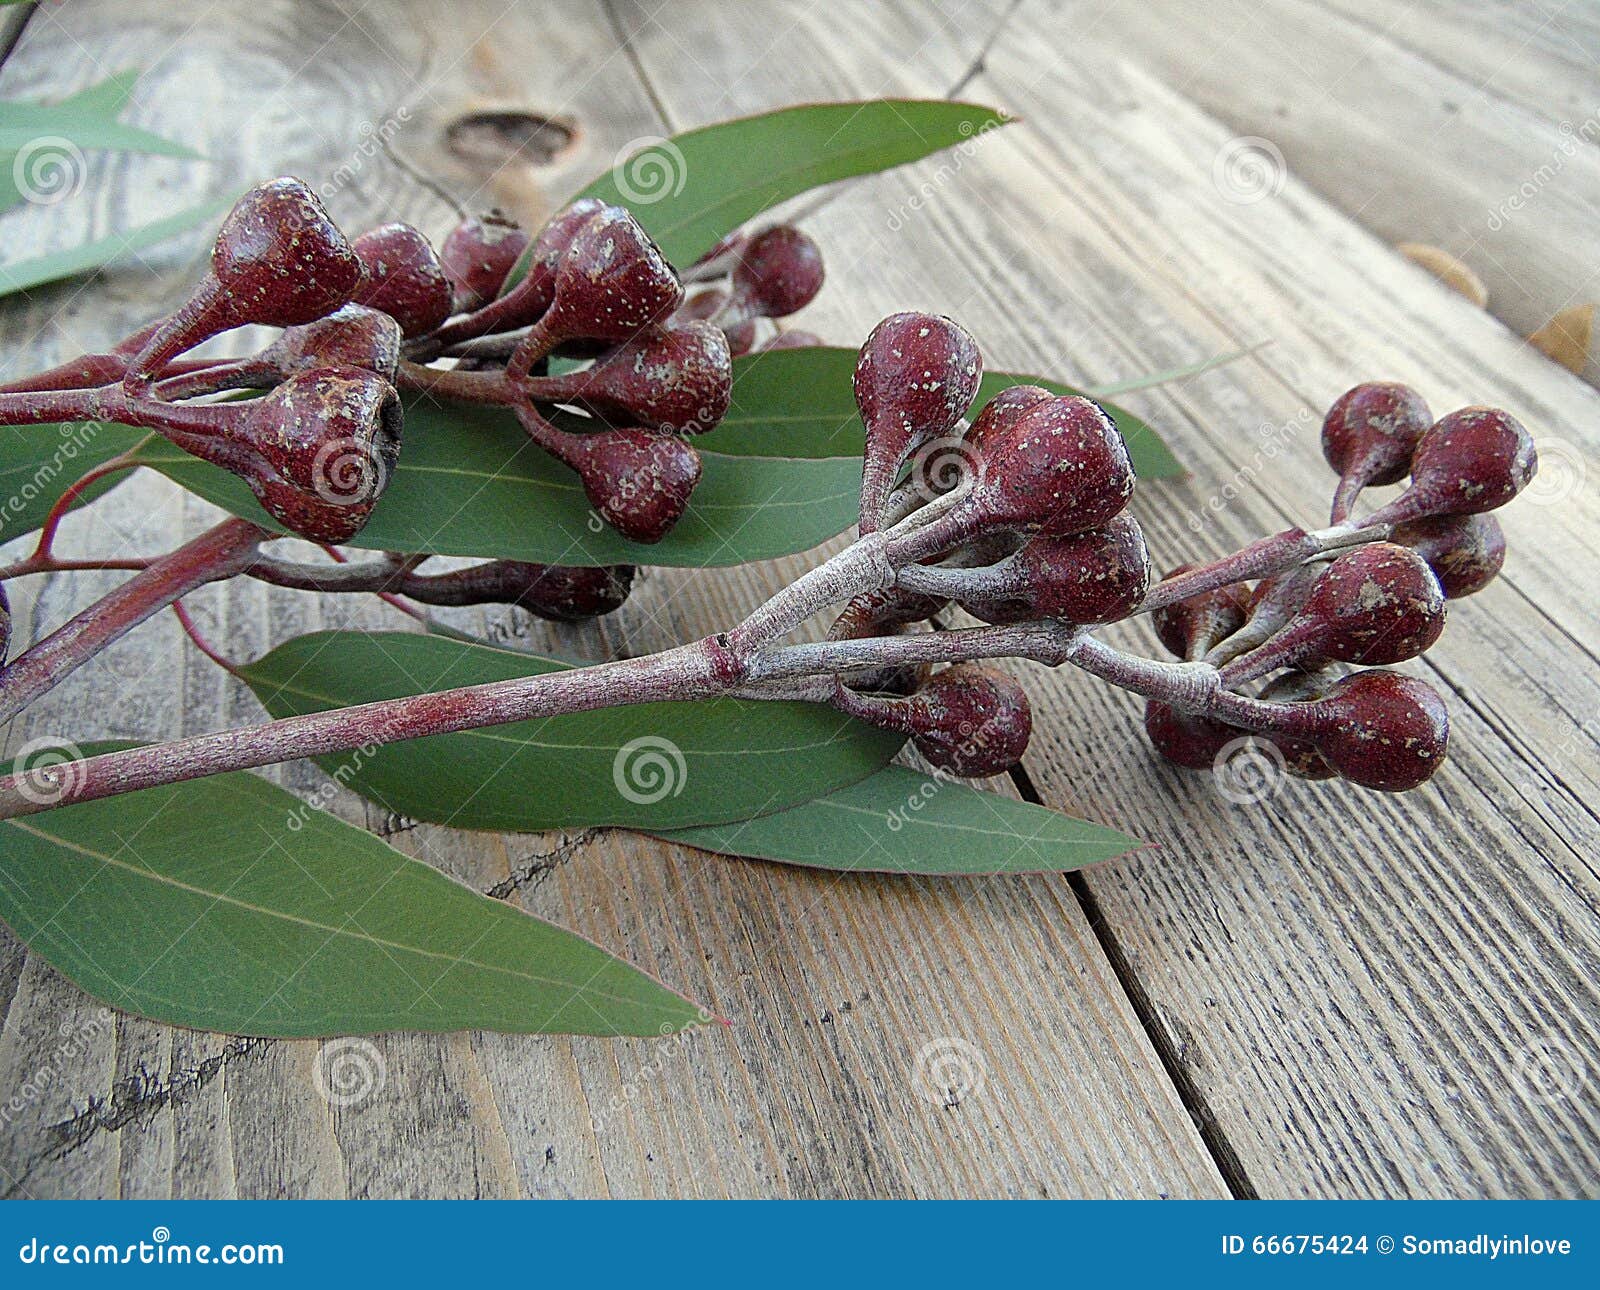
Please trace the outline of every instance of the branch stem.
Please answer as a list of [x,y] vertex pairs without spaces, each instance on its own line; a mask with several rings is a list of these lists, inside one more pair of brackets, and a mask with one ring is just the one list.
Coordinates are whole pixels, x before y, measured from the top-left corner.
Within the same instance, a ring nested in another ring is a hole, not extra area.
[[0,721],[10,718],[128,631],[197,587],[238,573],[251,562],[260,543],[274,535],[242,519],[228,519],[165,556],[152,561],[148,567],[10,662],[0,673]]

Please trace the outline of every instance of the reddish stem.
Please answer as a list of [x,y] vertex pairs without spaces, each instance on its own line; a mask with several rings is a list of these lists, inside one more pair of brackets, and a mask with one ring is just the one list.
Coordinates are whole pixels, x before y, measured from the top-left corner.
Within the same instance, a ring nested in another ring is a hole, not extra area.
[[202,584],[237,574],[250,564],[261,542],[275,536],[243,519],[229,519],[165,556],[152,561],[147,568],[9,663],[0,674],[0,720],[8,719],[142,621]]
[[238,665],[224,656],[208,642],[189,613],[183,602],[181,599],[173,601],[171,606],[185,633],[200,652],[217,665],[231,674],[238,674]]
[[60,524],[77,499],[97,480],[123,470],[137,468],[139,464],[130,453],[122,453],[88,471],[65,490],[48,511],[42,524],[34,552],[24,564],[28,565],[50,558],[54,539]]

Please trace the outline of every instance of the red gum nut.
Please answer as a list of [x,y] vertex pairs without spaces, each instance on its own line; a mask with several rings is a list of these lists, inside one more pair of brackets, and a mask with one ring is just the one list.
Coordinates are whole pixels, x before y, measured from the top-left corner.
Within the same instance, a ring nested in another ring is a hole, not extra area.
[[366,279],[353,296],[355,302],[393,316],[407,338],[424,335],[440,327],[452,314],[453,288],[434,249],[422,233],[410,225],[397,222],[383,225],[359,236],[352,245],[366,272]]
[[511,270],[529,242],[529,235],[520,225],[495,212],[480,217],[470,217],[456,226],[445,239],[439,251],[441,265],[453,288],[454,306],[462,310],[477,309],[499,294]]
[[820,291],[825,277],[821,252],[815,241],[795,227],[780,225],[769,228],[754,236],[741,254],[732,274],[731,284],[732,294],[742,315],[778,318],[794,314],[810,303]]
[[1137,480],[1120,431],[1100,406],[1080,396],[1064,396],[1034,405],[994,438],[985,453],[983,471],[965,507],[982,526],[998,525],[1057,535],[1074,535],[1106,524],[1125,508]]
[[278,178],[248,191],[233,207],[219,231],[211,254],[211,270],[177,312],[125,342],[133,350],[122,378],[129,392],[141,392],[171,358],[228,329],[249,324],[288,327],[316,320],[347,304],[364,279],[364,267],[315,194],[297,178]]
[[993,589],[958,597],[962,606],[977,617],[991,623],[1010,623],[1039,619],[1054,619],[1077,624],[1107,623],[1124,619],[1143,599],[1151,580],[1151,565],[1142,531],[1133,517],[1123,515],[1098,530],[1063,538],[1036,535],[999,565],[973,575],[978,587],[991,582]]
[[1447,707],[1434,689],[1423,681],[1390,671],[1376,670],[1357,673],[1340,680],[1328,696],[1314,704],[1319,730],[1311,738],[1318,751],[1341,777],[1365,788],[1391,792],[1410,790],[1427,780],[1442,763],[1447,751],[1450,722]]
[[861,533],[876,531],[888,493],[904,462],[918,447],[949,432],[971,406],[983,371],[977,345],[969,333],[950,319],[922,313],[899,313],[886,318],[875,327],[861,349],[853,379],[854,396],[866,428],[860,520]]
[[987,402],[970,425],[964,437],[965,441],[975,452],[982,453],[1026,411],[1055,397],[1050,391],[1038,386],[1021,385],[1009,387],[1000,392]]
[[401,404],[392,386],[373,373],[359,369],[327,367],[295,374],[261,399],[236,406],[244,415],[229,427],[216,447],[225,459],[211,458],[240,474],[269,514],[297,535],[322,543],[342,543],[361,530],[390,478],[398,460],[402,423]]
[[563,441],[561,459],[579,473],[589,500],[601,517],[625,538],[649,545],[660,541],[672,529],[686,509],[703,467],[699,456],[691,446],[675,437],[662,437],[633,427],[575,436]]
[[731,398],[731,356],[723,332],[712,323],[695,321],[647,331],[606,354],[589,368],[555,377],[537,377],[527,380],[528,393],[536,400],[577,403],[604,417],[667,434],[700,434],[715,427],[727,411]]
[[688,296],[675,315],[675,320],[712,320],[726,306],[728,299],[728,292],[722,287],[711,287],[696,292]]
[[1497,520],[1489,513],[1430,517],[1396,527],[1391,534],[1392,541],[1416,551],[1434,572],[1447,599],[1459,599],[1479,591],[1495,578],[1503,565],[1506,553],[1505,537]]
[[[1152,623],[1161,644],[1175,657],[1189,661],[1198,659],[1239,630],[1247,619],[1247,591],[1236,584],[1198,594],[1156,610],[1151,615]],[[1196,568],[1191,562],[1172,568],[1166,576],[1171,578]]]
[[986,777],[1002,773],[1019,763],[1028,745],[1032,728],[1031,706],[1022,687],[1006,673],[973,664],[956,664],[936,674],[907,700],[907,725],[916,748],[935,767],[960,777]]
[[1376,543],[1339,556],[1318,578],[1296,621],[1314,625],[1325,657],[1351,663],[1395,663],[1418,656],[1436,641],[1445,624],[1444,594],[1432,572],[1414,551],[1389,543]]
[[750,352],[754,344],[756,329],[753,321],[733,321],[721,316],[728,305],[729,295],[724,288],[714,287],[700,291],[689,297],[674,315],[674,322],[693,320],[713,321],[724,333],[731,354],[735,356]]
[[1370,382],[1347,391],[1330,407],[1322,426],[1322,447],[1327,461],[1341,477],[1340,506],[1345,512],[1363,486],[1397,483],[1406,476],[1419,440],[1432,424],[1432,414],[1420,394],[1402,383]]
[[1537,470],[1537,454],[1532,439],[1518,420],[1503,410],[1470,406],[1442,417],[1421,439],[1412,463],[1411,484],[1403,495],[1368,518],[1370,523],[1400,523],[1432,515],[1471,514],[1492,511],[1508,502],[1531,480]]
[[402,338],[399,324],[389,314],[353,303],[324,318],[285,330],[262,355],[262,364],[282,377],[314,366],[345,366],[362,368],[392,380],[398,365]]
[[1342,554],[1321,573],[1301,609],[1288,624],[1258,649],[1242,655],[1222,671],[1229,686],[1286,666],[1315,667],[1329,661],[1374,664],[1397,663],[1420,655],[1438,639],[1445,622],[1445,600],[1437,579],[1417,552],[1389,543],[1377,543]]
[[589,223],[608,208],[600,199],[591,197],[577,200],[556,213],[537,233],[529,256],[526,276],[515,288],[523,302],[516,316],[523,322],[533,322],[548,310],[553,299],[558,274],[564,258],[579,234]]
[[212,271],[226,295],[223,307],[231,325],[256,324],[284,327],[311,322],[347,304],[363,282],[364,270],[361,262],[316,195],[302,182],[293,178],[278,178],[249,191],[236,204],[220,229],[212,254]]
[[1177,709],[1159,700],[1149,699],[1146,704],[1144,727],[1153,747],[1166,760],[1185,769],[1196,770],[1211,770],[1222,749],[1245,732],[1203,716]]
[[555,277],[553,298],[540,326],[548,340],[589,339],[624,342],[642,329],[667,319],[683,302],[683,287],[673,270],[631,214],[619,207],[606,207],[584,224],[561,259]]

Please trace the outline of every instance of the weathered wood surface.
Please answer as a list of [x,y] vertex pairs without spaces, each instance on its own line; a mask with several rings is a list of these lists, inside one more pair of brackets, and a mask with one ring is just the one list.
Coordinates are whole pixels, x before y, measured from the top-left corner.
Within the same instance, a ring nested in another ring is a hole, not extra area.
[[[1600,189],[1600,22],[1592,5],[1555,7],[1480,0],[1177,0],[1152,6],[1128,6],[1102,0],[1073,0],[1069,21],[1101,45],[1145,66],[1177,93],[1219,118],[1234,135],[1264,139],[1278,149],[1292,171],[1336,207],[1389,241],[1437,244],[1470,265],[1489,289],[1489,310],[1525,337],[1563,308],[1600,299],[1600,228],[1594,201]],[[1600,381],[1600,363],[1592,349],[1584,375]]]
[[[830,285],[806,323],[844,343],[892,308],[933,307],[967,321],[995,363],[1107,382],[1272,337],[1250,361],[1127,400],[1159,425],[1195,474],[1143,490],[1136,509],[1161,559],[1207,554],[1326,507],[1315,412],[1351,381],[1382,374],[1415,381],[1438,407],[1500,401],[1525,416],[1567,481],[1510,512],[1512,556],[1502,582],[1460,607],[1425,670],[1450,691],[1459,734],[1437,787],[1394,801],[1294,783],[1248,809],[1157,765],[1141,741],[1135,705],[1080,679],[1028,671],[1040,725],[1021,785],[1049,802],[1149,837],[1161,849],[1067,878],[935,884],[822,875],[716,858],[624,834],[500,837],[400,826],[343,798],[336,808],[455,876],[579,928],[735,1020],[664,1044],[473,1035],[382,1037],[383,1087],[350,1108],[325,1105],[312,1078],[327,1045],[225,1040],[101,1012],[8,937],[0,954],[0,1090],[37,1090],[0,1128],[0,1182],[15,1195],[1591,1195],[1600,1190],[1596,873],[1596,599],[1578,579],[1600,523],[1582,463],[1595,451],[1597,394],[1405,264],[1295,174],[1260,202],[1233,203],[1213,184],[1213,160],[1235,132],[1123,54],[1121,34],[1080,8],[1029,3],[1011,16],[965,93],[1027,116],[959,156],[852,187],[810,221],[829,254]],[[297,171],[326,186],[342,221],[408,218],[437,233],[452,219],[430,180],[466,199],[540,205],[604,166],[630,140],[803,98],[941,93],[964,77],[1006,5],[810,6],[454,5],[448,27],[419,4],[215,6],[202,27],[153,2],[41,8],[0,72],[0,97],[65,93],[127,63],[152,67],[131,119],[193,141],[211,165],[99,158],[75,202],[7,217],[8,250],[62,245],[275,171]],[[256,705],[157,620],[13,725],[7,747],[41,735],[169,736],[247,718]],[[203,236],[94,281],[45,291],[0,312],[0,371],[45,361],[103,339],[182,292]],[[725,623],[803,565],[799,559],[734,571],[651,574],[622,613],[592,629],[537,629],[532,641],[579,656],[657,648]],[[243,585],[194,598],[210,629],[240,656],[324,624],[393,624],[389,611]],[[207,508],[155,481],[136,480],[73,523],[77,541],[156,550],[203,524]],[[577,123],[579,138],[546,166],[505,165],[481,133],[452,153],[445,131],[465,113],[512,105]],[[962,1040],[983,1086],[950,1108],[919,1091],[918,1053]],[[48,579],[22,617],[44,631],[110,580]],[[274,775],[308,793],[325,781],[295,766]],[[469,626],[504,630],[511,618],[473,614]],[[390,135],[394,157],[358,144]]]

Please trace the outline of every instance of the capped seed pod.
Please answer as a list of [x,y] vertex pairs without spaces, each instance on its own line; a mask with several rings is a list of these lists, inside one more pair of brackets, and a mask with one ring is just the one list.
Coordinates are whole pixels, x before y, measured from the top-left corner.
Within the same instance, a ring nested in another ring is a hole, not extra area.
[[1316,668],[1330,662],[1389,664],[1414,658],[1431,646],[1441,633],[1445,619],[1445,598],[1436,577],[1416,551],[1390,543],[1376,543],[1345,552],[1321,571],[1302,607],[1279,632],[1257,649],[1239,656],[1223,669],[1224,682],[1231,687],[1285,667]]
[[1537,455],[1531,436],[1516,418],[1501,409],[1471,406],[1446,415],[1423,435],[1413,456],[1410,485],[1402,495],[1365,519],[1364,523],[1397,525],[1432,516],[1474,514],[1494,510],[1511,500],[1537,472]]
[[[1197,594],[1154,611],[1151,615],[1152,624],[1162,645],[1175,657],[1188,661],[1200,660],[1242,627],[1248,614],[1248,594],[1244,588],[1236,584]],[[1171,578],[1195,569],[1197,565],[1186,563],[1173,567],[1166,576]]]
[[904,464],[918,448],[950,432],[962,418],[975,396],[983,367],[975,341],[961,326],[946,318],[920,313],[898,313],[883,320],[873,330],[862,347],[854,375],[854,393],[866,430],[859,530],[864,534],[879,529],[887,496]]
[[1346,392],[1330,407],[1322,426],[1322,447],[1327,461],[1341,476],[1332,507],[1332,523],[1339,523],[1347,517],[1359,493],[1368,486],[1397,483],[1408,473],[1418,442],[1433,423],[1433,417],[1421,395],[1408,386],[1393,382],[1368,382]]
[[1315,747],[1331,768],[1343,778],[1362,787],[1389,792],[1406,791],[1426,781],[1442,764],[1448,748],[1449,713],[1438,693],[1426,682],[1391,671],[1372,670],[1355,673],[1339,681],[1326,697],[1313,704],[1321,727],[1312,737]]

